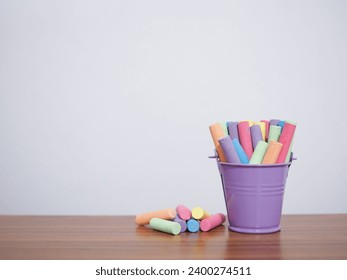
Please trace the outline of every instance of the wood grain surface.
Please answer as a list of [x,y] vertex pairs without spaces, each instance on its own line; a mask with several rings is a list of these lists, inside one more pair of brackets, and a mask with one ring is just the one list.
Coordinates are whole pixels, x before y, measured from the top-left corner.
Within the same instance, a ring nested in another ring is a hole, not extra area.
[[282,230],[276,233],[268,234],[243,234],[229,231],[226,226],[221,226],[210,232],[185,233],[175,236],[155,231],[143,226],[136,226],[134,222],[134,216],[0,216],[0,259],[135,259],[347,259],[347,214],[337,214],[335,215],[286,215],[282,217]]

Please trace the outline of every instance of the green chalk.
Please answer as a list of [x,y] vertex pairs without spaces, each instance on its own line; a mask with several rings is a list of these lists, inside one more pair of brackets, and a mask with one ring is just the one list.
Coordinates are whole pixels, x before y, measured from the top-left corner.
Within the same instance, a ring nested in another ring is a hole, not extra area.
[[281,133],[281,127],[279,126],[271,125],[269,131],[268,139],[268,143],[273,140],[277,142],[279,139],[279,137]]
[[221,126],[225,136],[228,136],[228,131],[226,122],[219,122],[220,126]]
[[249,162],[249,164],[261,164],[262,161],[268,146],[268,143],[264,141],[258,141],[258,143]]
[[164,232],[175,235],[179,234],[181,230],[181,226],[179,223],[166,220],[158,218],[152,218],[150,221],[150,226],[152,229]]

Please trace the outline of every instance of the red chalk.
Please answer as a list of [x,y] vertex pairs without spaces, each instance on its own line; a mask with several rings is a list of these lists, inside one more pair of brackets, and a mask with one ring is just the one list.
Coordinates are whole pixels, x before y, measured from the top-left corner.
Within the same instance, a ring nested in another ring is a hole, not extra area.
[[205,232],[210,230],[224,223],[226,218],[225,219],[225,215],[221,213],[218,213],[202,220],[200,223],[200,229]]
[[282,144],[283,145],[277,160],[276,163],[285,163],[286,158],[293,138],[296,127],[296,126],[290,123],[285,123],[284,127],[283,128],[278,142]]
[[238,122],[238,130],[240,142],[241,145],[249,159],[251,158],[253,153],[253,149],[252,145],[250,129],[248,121]]

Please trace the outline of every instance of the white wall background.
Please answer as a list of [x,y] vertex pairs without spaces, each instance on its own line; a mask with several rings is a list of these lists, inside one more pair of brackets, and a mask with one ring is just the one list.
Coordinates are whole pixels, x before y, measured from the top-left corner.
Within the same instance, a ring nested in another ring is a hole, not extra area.
[[200,205],[212,212],[225,211],[222,189],[215,161],[206,158],[214,152],[208,125],[216,121],[271,118],[290,119],[299,122],[293,151],[300,160],[293,163],[287,183],[283,213],[347,213],[346,136],[345,128],[347,73],[347,1],[200,1],[112,1],[9,1],[0,1],[0,214],[131,214],[184,204],[190,207]]

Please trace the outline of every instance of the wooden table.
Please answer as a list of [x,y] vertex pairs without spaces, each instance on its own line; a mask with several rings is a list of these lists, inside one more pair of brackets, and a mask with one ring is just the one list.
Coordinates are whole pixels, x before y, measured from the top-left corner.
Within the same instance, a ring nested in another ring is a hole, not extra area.
[[282,230],[276,233],[268,234],[242,234],[229,231],[226,226],[221,226],[210,232],[184,233],[174,236],[154,231],[146,227],[134,225],[134,216],[0,216],[0,259],[347,259],[347,214],[339,214],[337,215],[285,215],[282,219]]

